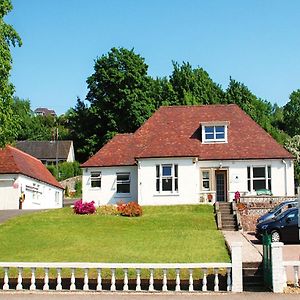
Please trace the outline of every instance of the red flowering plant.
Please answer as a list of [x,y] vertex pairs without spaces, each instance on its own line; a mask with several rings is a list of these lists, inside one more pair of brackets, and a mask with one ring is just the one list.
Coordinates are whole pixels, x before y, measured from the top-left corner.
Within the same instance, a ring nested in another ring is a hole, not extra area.
[[142,214],[142,207],[137,203],[132,201],[128,203],[120,202],[117,204],[117,208],[121,216],[135,217],[143,215]]
[[80,200],[76,201],[74,205],[73,210],[75,214],[92,214],[96,212],[95,202],[94,201],[88,202],[83,202],[81,198]]

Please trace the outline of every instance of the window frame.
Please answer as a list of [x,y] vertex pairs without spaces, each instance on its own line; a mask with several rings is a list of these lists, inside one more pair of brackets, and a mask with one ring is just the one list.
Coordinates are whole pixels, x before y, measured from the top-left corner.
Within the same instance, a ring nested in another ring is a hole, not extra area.
[[[102,183],[102,172],[100,171],[91,171],[90,174],[90,187],[93,189],[101,189]],[[99,182],[99,186],[93,186],[93,182]],[[97,176],[93,176],[93,174],[100,174]]]
[[[211,174],[210,170],[206,169],[202,169],[204,170],[201,170],[201,190],[204,191],[210,191],[211,189],[211,183],[212,185],[211,178]],[[209,187],[207,188],[204,187],[204,182],[208,182]],[[208,173],[208,178],[206,178],[204,177],[204,173]]]
[[[264,180],[265,184],[265,187],[262,189],[266,189],[272,191],[272,171],[271,165],[249,165],[251,166],[247,166],[247,190],[250,192],[254,192],[260,189],[255,190],[254,187],[254,182],[256,181],[260,181]],[[264,177],[254,177],[254,172],[252,171],[256,168],[264,168]]]
[[[116,194],[120,195],[121,194],[125,194],[127,195],[131,193],[131,176],[130,172],[117,172],[116,175]],[[125,186],[123,185],[129,186],[129,191],[127,192],[118,192],[118,186]],[[119,179],[118,181],[118,175],[128,175],[128,179]]]
[[[227,143],[228,141],[228,122],[213,123],[207,122],[209,123],[201,123],[202,131],[202,143],[206,144],[213,143]],[[217,131],[218,126],[219,127],[223,127],[224,129],[224,131],[220,132]],[[222,138],[218,138],[217,135],[219,134],[224,134],[224,137]],[[208,127],[209,128],[212,128],[212,132],[207,132]],[[207,138],[208,133],[209,134],[213,136],[212,138]]]
[[[158,164],[155,166],[156,176],[155,184],[156,186],[155,191],[156,189],[156,193],[169,194],[178,193],[178,164],[172,163],[164,163],[162,164]],[[164,180],[171,180],[171,189],[164,189]],[[171,167],[171,174],[169,175],[163,175],[163,172],[165,167]]]

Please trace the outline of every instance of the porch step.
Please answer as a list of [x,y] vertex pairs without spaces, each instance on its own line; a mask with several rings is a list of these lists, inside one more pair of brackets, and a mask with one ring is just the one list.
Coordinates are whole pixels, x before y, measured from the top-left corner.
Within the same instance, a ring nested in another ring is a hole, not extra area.
[[232,203],[228,202],[218,202],[219,210],[220,214],[221,212],[221,217],[222,229],[224,230],[233,231],[237,230],[237,226],[236,217],[233,213],[232,207]]
[[252,290],[259,291],[268,291],[268,287],[267,289],[264,284],[264,279],[262,263],[260,262],[254,262],[250,263],[243,263],[243,287],[244,291],[254,291]]

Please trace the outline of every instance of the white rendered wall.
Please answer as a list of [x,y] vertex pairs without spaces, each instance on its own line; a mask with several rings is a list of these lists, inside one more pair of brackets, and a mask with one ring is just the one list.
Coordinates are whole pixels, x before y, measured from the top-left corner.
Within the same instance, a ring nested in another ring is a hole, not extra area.
[[[138,197],[137,192],[137,166],[122,166],[118,167],[104,167],[84,168],[83,170],[82,183],[83,201],[87,202],[94,201],[96,206],[110,204],[115,204],[121,201],[124,202],[129,202],[133,201],[137,202]],[[116,185],[117,173],[121,173],[124,172],[129,172],[131,180],[130,185],[130,194],[117,194],[116,191],[117,186]],[[101,188],[92,188],[91,185],[90,176],[91,172],[96,172],[101,171]]]
[[22,209],[37,209],[60,208],[63,206],[63,190],[48,184],[39,181],[23,175],[13,174],[6,174],[0,176],[0,209],[19,209],[19,197],[21,196],[21,192],[25,194],[25,199],[22,206]]
[[[195,204],[199,203],[199,198],[198,194],[199,188],[199,172],[195,163],[193,163],[193,158],[167,158],[163,159],[139,159],[138,164],[138,180],[139,184],[138,191],[139,196],[137,201],[141,205],[165,205],[188,204]],[[178,192],[156,192],[156,166],[161,164],[178,164]]]
[[[227,181],[228,183],[229,201],[232,201],[234,197],[234,193],[238,190],[241,194],[248,195],[256,195],[255,191],[248,191],[247,178],[247,166],[260,166],[271,165],[271,180],[272,192],[274,196],[294,196],[294,169],[292,160],[285,160],[285,164],[280,158],[275,160],[266,160],[224,161],[199,161],[197,164],[200,169],[213,168],[217,170],[228,170],[228,176]],[[286,175],[286,182],[285,179],[285,173]]]

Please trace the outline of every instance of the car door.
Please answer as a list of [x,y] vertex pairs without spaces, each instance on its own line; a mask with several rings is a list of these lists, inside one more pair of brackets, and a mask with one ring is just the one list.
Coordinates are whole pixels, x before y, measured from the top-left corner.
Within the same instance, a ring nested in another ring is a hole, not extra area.
[[281,236],[282,240],[289,242],[298,242],[299,240],[298,227],[298,210],[293,210],[289,212],[287,212],[287,213],[284,217],[281,228]]

